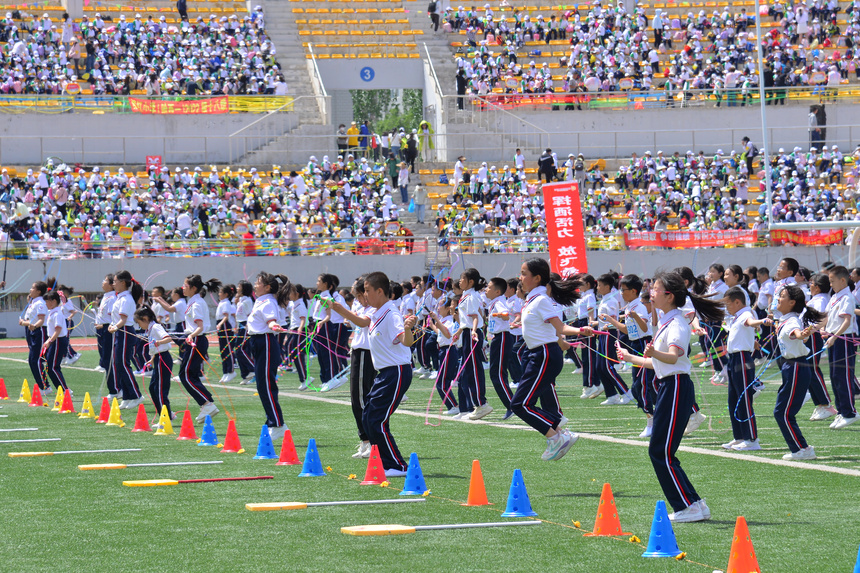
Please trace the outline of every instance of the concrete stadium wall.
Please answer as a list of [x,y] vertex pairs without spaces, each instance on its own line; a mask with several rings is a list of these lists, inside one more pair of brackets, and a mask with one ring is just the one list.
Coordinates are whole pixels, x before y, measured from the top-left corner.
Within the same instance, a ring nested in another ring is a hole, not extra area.
[[317,64],[324,84],[338,90],[415,89],[424,89],[423,67],[420,59],[397,60],[388,58],[384,59],[375,59],[366,58],[362,59],[317,60]]
[[[179,286],[186,275],[201,274],[205,280],[215,276],[225,282],[236,282],[246,277],[252,279],[261,270],[286,274],[295,282],[312,287],[321,272],[333,273],[340,277],[343,285],[349,285],[353,278],[367,272],[381,270],[394,280],[405,280],[414,275],[423,275],[428,269],[424,255],[384,256],[351,256],[256,258],[229,257],[70,260],[54,262],[9,260],[6,282],[11,286],[27,273],[13,293],[26,293],[33,281],[44,279],[47,274],[56,275],[60,281],[74,287],[77,294],[101,292],[101,282],[105,274],[128,268],[141,283],[157,272],[168,271],[152,279],[147,286],[161,285],[167,287]],[[689,266],[697,273],[704,273],[712,263],[764,266],[772,270],[782,257],[791,256],[815,272],[826,259],[847,265],[848,247],[837,246],[830,248],[798,248],[794,247],[770,248],[704,249],[653,251],[588,251],[589,273],[596,275],[611,270],[648,276],[661,269]],[[475,267],[487,278],[496,276],[509,277],[517,276],[523,261],[535,256],[548,256],[544,254],[523,253],[507,255],[476,255],[468,254],[453,258],[452,275],[457,276],[464,268]],[[17,325],[18,312],[0,312],[0,327],[6,328],[9,337],[23,337],[23,329]],[[94,332],[88,319],[75,335]]]
[[[144,165],[146,155],[161,155],[165,162],[173,164],[194,164],[227,163],[237,160],[248,151],[260,147],[282,133],[258,134],[253,127],[241,137],[230,140],[230,135],[260,118],[258,114],[193,115],[162,115],[65,113],[56,115],[32,114],[0,115],[0,162],[4,165],[39,165],[49,156],[57,156],[70,163],[76,162],[105,165]],[[283,114],[278,126],[286,132],[298,126],[298,114]]]

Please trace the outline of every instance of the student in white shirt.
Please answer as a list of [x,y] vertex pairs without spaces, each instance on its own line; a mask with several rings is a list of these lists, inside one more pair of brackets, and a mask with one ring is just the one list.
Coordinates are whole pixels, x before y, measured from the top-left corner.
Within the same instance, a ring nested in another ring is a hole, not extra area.
[[545,259],[533,258],[522,264],[520,280],[527,297],[522,310],[521,323],[524,342],[528,349],[525,353],[522,378],[512,399],[511,408],[515,414],[547,438],[547,447],[541,458],[545,460],[557,460],[564,456],[579,437],[562,428],[564,420],[557,412],[536,407],[537,400],[544,394],[552,391],[552,386],[563,367],[563,347],[568,348],[563,336],[591,336],[591,329],[587,327],[581,329],[564,325],[559,315],[558,305],[566,306],[578,300],[580,283],[572,280],[551,281],[549,264]]
[[42,347],[47,336],[45,325],[48,314],[48,310],[43,298],[48,288],[44,281],[36,281],[29,290],[29,303],[24,313],[24,317],[19,319],[19,325],[25,326],[25,336],[29,350],[28,361],[34,382],[41,390],[50,392],[50,387],[43,374],[40,362]]
[[[456,305],[453,301],[439,306],[438,314],[435,310],[430,315],[429,328],[436,333],[439,347],[439,366],[435,386],[447,409],[445,414],[453,416],[460,413],[458,403],[451,393],[451,384],[456,376],[459,365],[459,352],[455,341],[459,332],[458,322],[455,318]],[[458,388],[461,398],[463,390]]]
[[513,395],[508,384],[508,369],[509,357],[513,352],[513,337],[510,333],[510,312],[504,294],[507,290],[507,281],[499,277],[491,278],[485,292],[489,301],[487,309],[487,332],[492,338],[490,344],[489,370],[491,381],[495,390],[506,410],[503,420],[510,418],[513,414],[510,408],[510,403]]
[[153,430],[158,428],[161,412],[166,406],[168,419],[174,420],[175,415],[170,406],[169,395],[171,383],[173,360],[169,351],[173,340],[164,326],[157,321],[157,316],[153,310],[145,306],[141,306],[134,312],[134,320],[144,332],[149,350],[150,360],[148,364],[152,372],[149,388],[150,395],[156,410],[156,414],[152,424]]
[[[597,337],[587,337],[582,339],[581,368],[577,368],[574,372],[581,371],[583,378],[583,389],[580,398],[585,399],[597,396],[602,390],[602,386],[599,381],[595,361],[597,346]],[[593,276],[589,274],[584,274],[578,278],[584,284],[581,298],[576,302],[577,314],[576,320],[573,325],[580,328],[588,325],[596,320],[597,302],[595,294],[597,283]]]
[[283,330],[278,322],[279,316],[278,308],[287,304],[292,286],[287,277],[283,275],[273,275],[262,271],[257,277],[254,286],[255,301],[247,323],[247,329],[254,360],[257,391],[266,414],[266,422],[272,440],[282,439],[287,429],[278,397],[277,370],[282,358],[277,334]]
[[145,401],[140,391],[130,365],[136,342],[134,330],[132,325],[134,312],[137,307],[137,302],[143,294],[142,286],[133,278],[130,272],[124,270],[116,273],[114,281],[114,289],[117,295],[112,310],[109,331],[114,334],[112,361],[107,383],[109,393],[108,398],[110,402],[121,394],[123,399],[118,408],[123,409],[135,408]]
[[376,309],[372,315],[368,330],[370,350],[374,367],[378,373],[368,394],[363,414],[362,423],[372,445],[376,445],[387,477],[405,477],[407,469],[407,462],[400,453],[389,426],[389,419],[399,405],[412,380],[411,353],[410,348],[414,340],[413,330],[416,320],[414,316],[402,318],[393,301],[389,300],[391,283],[384,273],[372,272],[365,276],[365,290],[368,306]]
[[352,308],[348,310],[338,302],[331,301],[331,309],[350,321],[354,326],[350,355],[350,387],[351,403],[360,441],[356,452],[352,457],[357,459],[370,457],[371,449],[371,444],[363,422],[364,408],[374,380],[377,375],[370,352],[370,342],[368,334],[372,316],[376,309],[368,305],[365,289],[365,276],[360,276],[355,282],[352,289],[352,293],[354,297]]
[[61,370],[62,361],[65,356],[68,345],[68,332],[65,318],[60,305],[61,299],[58,291],[49,291],[43,297],[48,310],[48,314],[46,322],[47,339],[44,343],[42,349],[45,357],[47,374],[56,388],[62,388],[64,392],[70,391]]
[[616,276],[610,273],[599,276],[597,282],[597,291],[601,296],[597,309],[597,321],[591,324],[595,329],[609,333],[598,335],[597,350],[594,361],[598,384],[589,395],[590,398],[599,395],[600,391],[604,391],[607,397],[600,405],[620,405],[627,404],[633,399],[626,384],[616,370],[615,343],[618,339],[617,331],[609,319],[618,319],[622,304],[620,292],[616,288]]
[[685,280],[679,273],[658,273],[652,284],[651,298],[654,309],[663,313],[652,343],[645,349],[644,356],[636,356],[619,346],[619,359],[654,370],[658,391],[653,420],[653,429],[649,447],[649,454],[659,482],[666,498],[675,511],[669,517],[674,523],[710,520],[710,510],[696,492],[675,455],[691,414],[695,396],[694,386],[690,377],[691,365],[688,355],[691,335],[690,323],[680,310],[689,298],[696,313],[705,320],[718,323],[724,318],[723,307],[719,302],[688,293]]
[[237,283],[237,293],[235,299],[237,331],[235,338],[233,355],[239,366],[241,380],[240,385],[249,385],[254,383],[254,365],[247,337],[246,324],[254,303],[251,297],[253,293],[253,286],[248,280],[242,280]]
[[507,288],[505,293],[506,301],[510,315],[509,320],[513,325],[510,329],[511,336],[513,337],[513,350],[510,355],[507,367],[511,376],[512,384],[515,389],[522,375],[522,366],[520,356],[523,345],[522,332],[520,324],[520,317],[523,299],[517,294],[519,283],[519,278],[511,278],[507,280]]
[[187,301],[183,332],[185,337],[180,348],[180,361],[179,378],[187,392],[201,408],[196,420],[199,424],[205,421],[206,416],[214,417],[220,412],[215,405],[211,393],[204,383],[201,375],[204,362],[208,360],[208,339],[206,334],[210,329],[209,309],[205,298],[207,291],[216,290],[220,287],[220,280],[214,279],[204,282],[200,275],[191,275],[185,278],[182,289]]
[[103,373],[107,372],[110,367],[112,346],[113,346],[112,335],[108,330],[108,326],[111,321],[110,315],[116,295],[113,288],[114,274],[107,274],[103,280],[102,284],[103,294],[100,300],[95,320],[95,324],[97,343],[99,358],[99,363],[95,370]]
[[822,336],[828,349],[828,361],[830,369],[831,383],[835,398],[835,405],[839,413],[830,426],[833,429],[841,429],[855,422],[858,418],[854,403],[854,373],[856,348],[853,339],[857,333],[857,325],[854,314],[856,302],[848,286],[849,272],[843,265],[831,268],[828,272],[832,289],[834,293],[827,305],[827,320]]
[[71,365],[77,362],[82,355],[72,347],[70,339],[74,316],[79,313],[71,299],[74,294],[74,289],[65,285],[61,285],[56,288],[61,297],[61,311],[65,320],[69,339],[67,346],[66,354],[63,360],[65,365]]
[[429,313],[437,312],[443,293],[437,288],[436,279],[433,275],[428,274],[419,280],[416,290],[421,293],[417,313],[419,324],[423,322],[427,328],[417,344],[419,361],[425,372],[421,374],[421,379],[437,379],[439,367],[439,351],[437,334],[429,328]]
[[[763,267],[757,269],[757,276],[759,285],[759,290],[755,305],[755,310],[758,318],[765,318],[768,314],[768,310],[773,299],[774,291],[774,283],[767,268]],[[773,328],[767,324],[763,324],[761,331],[761,350],[769,358],[774,358],[777,347]]]
[[[336,313],[333,315],[329,306],[320,303],[315,316],[317,323],[314,339],[320,370],[320,377],[323,385],[331,383],[340,375],[346,364],[347,348],[346,344],[349,334],[342,316]],[[345,301],[337,290],[339,283],[339,278],[332,274],[324,273],[319,275],[316,286],[318,299],[331,299],[345,306]]]
[[232,301],[237,291],[233,284],[221,286],[219,290],[219,301],[215,315],[222,369],[222,376],[218,383],[222,384],[233,380],[235,377],[232,341],[234,336],[235,318],[235,307]]
[[[815,407],[810,421],[818,421],[830,418],[838,413],[833,406],[827,387],[826,382],[820,367],[820,361],[824,350],[823,339],[820,331],[816,329],[812,333],[807,342],[811,352],[813,373],[809,391]],[[823,272],[812,276],[810,282],[810,293],[811,297],[806,306],[820,312],[825,313],[830,299],[830,294],[831,287],[828,275]]]
[[[700,327],[706,331],[704,335],[699,337],[701,347],[709,358],[715,372],[711,379],[711,383],[724,383],[728,380],[724,368],[724,359],[726,333],[721,323],[712,323],[700,320]],[[722,300],[729,287],[724,283],[725,267],[718,263],[711,264],[705,278],[708,285],[705,296],[717,300]]]
[[810,335],[815,326],[826,318],[824,314],[806,306],[804,292],[797,285],[787,285],[780,290],[777,309],[782,317],[777,328],[777,339],[780,347],[782,380],[782,384],[778,390],[774,416],[791,453],[783,455],[784,460],[809,460],[817,458],[813,448],[807,443],[796,422],[796,416],[803,404],[812,378],[812,370],[808,355],[810,351],[804,342]]
[[473,420],[479,420],[494,410],[487,402],[485,395],[485,373],[483,368],[484,320],[484,310],[480,293],[486,286],[486,282],[476,269],[469,268],[461,274],[459,285],[463,292],[459,299],[458,306],[460,329],[462,333],[462,361],[458,383],[463,386],[469,397],[469,404],[460,404],[461,413],[456,416]]
[[171,321],[173,325],[173,331],[178,334],[182,333],[184,328],[185,312],[187,308],[187,301],[182,288],[172,289],[170,295],[171,299],[171,303],[166,303],[166,300],[153,297],[160,305],[171,313]]
[[305,390],[314,379],[307,375],[306,353],[308,324],[308,292],[301,284],[293,284],[289,296],[291,303],[287,355],[283,361],[287,364],[292,364],[299,378],[300,390]]

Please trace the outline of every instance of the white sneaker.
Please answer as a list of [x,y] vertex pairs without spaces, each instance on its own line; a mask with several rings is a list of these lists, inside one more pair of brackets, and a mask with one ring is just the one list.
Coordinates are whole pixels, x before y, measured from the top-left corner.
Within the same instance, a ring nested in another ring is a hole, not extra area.
[[807,447],[796,452],[785,454],[782,459],[788,461],[813,460],[817,458],[814,449],[811,445]]
[[700,368],[704,369],[711,368],[713,365],[712,361],[709,360],[704,362],[700,365]]
[[425,372],[424,368],[420,366],[418,368],[414,369],[413,370],[413,375],[416,374],[421,374]]
[[344,376],[332,378],[327,384],[323,385],[322,390],[324,392],[330,391],[335,389],[341,386],[348,381],[348,375],[345,374]]
[[352,458],[357,459],[364,459],[369,458],[371,451],[371,444],[368,442],[360,442],[358,446],[357,451],[352,456]]
[[619,404],[626,404],[630,403],[633,399],[633,398],[630,392],[628,390],[628,392],[620,396],[619,400]]
[[807,391],[804,397],[804,399],[802,405],[805,405],[810,399],[811,401],[811,396],[810,392]]
[[622,404],[622,400],[621,395],[616,394],[608,398],[599,404],[604,405],[617,405]]
[[860,420],[860,416],[856,415],[850,418],[842,417],[838,422],[831,426],[834,429],[841,429],[846,427]]
[[41,391],[42,395],[49,395],[53,393],[54,391],[53,387],[50,386],[42,390]]
[[470,420],[479,420],[493,412],[493,408],[487,402],[477,408],[469,417]]
[[583,387],[582,394],[581,392],[580,399],[586,399],[590,397],[590,393],[591,389],[588,387]]
[[307,377],[305,381],[301,383],[298,389],[301,391],[304,391],[308,389],[310,385],[314,380],[314,378],[312,377]]
[[69,365],[69,358],[67,357],[63,357],[65,358],[61,359],[61,364],[62,366],[66,366]]
[[837,411],[832,406],[828,406],[820,405],[821,406],[816,406],[812,415],[810,418],[810,421],[819,421],[824,420],[836,415]]
[[175,382],[180,383],[181,381],[180,377],[177,375],[178,376],[173,376],[171,379],[172,382]]
[[702,521],[707,519],[704,515],[701,507],[698,502],[696,502],[683,510],[669,514],[669,520],[674,523],[681,523]]
[[651,438],[653,431],[653,418],[648,418],[647,420],[645,429],[639,434],[639,438]]
[[385,472],[385,478],[400,477],[404,477],[408,474],[406,471],[395,469],[386,469]]
[[434,370],[430,372],[427,377],[429,379],[435,380],[438,376],[438,371],[436,370]]
[[[130,408],[129,403],[132,402],[128,400],[124,400],[119,404],[118,408],[121,410],[125,410]],[[44,391],[43,394],[45,393]]]
[[240,381],[239,385],[247,386],[250,385],[255,385],[256,383],[256,377],[254,376],[249,377],[251,378],[245,378],[241,381]]
[[684,436],[690,434],[698,429],[701,425],[708,417],[700,411],[691,415],[686,428],[684,432]]
[[570,358],[564,358],[564,363],[567,364],[574,364],[574,360]]
[[408,396],[404,394],[404,395],[401,400],[401,403],[409,401],[409,400]]
[[559,432],[551,438],[547,438],[547,447],[545,451],[541,456],[543,460],[547,461],[559,459],[565,455],[572,445],[575,440],[573,438],[568,432],[563,431]]
[[112,405],[113,400],[115,399],[119,399],[119,394],[108,394],[107,396],[109,405]]
[[575,374],[579,374],[583,373],[583,369],[581,368],[575,368],[572,373]]
[[140,370],[135,371],[134,370],[133,375],[137,377],[141,377],[144,376],[144,369],[140,369]]
[[743,440],[738,439],[734,439],[729,442],[722,444],[721,447],[726,450],[732,450],[734,446],[738,445],[744,442],[743,441]]
[[560,420],[556,428],[558,430],[560,430],[566,426],[569,422],[569,420],[566,416],[562,415]]
[[197,422],[203,422],[207,416],[214,417],[219,411],[213,402],[209,402],[202,406],[199,414],[196,419]]
[[460,413],[459,407],[455,406],[444,413],[446,415],[455,416]]
[[757,398],[763,391],[765,387],[763,384],[762,385],[756,386],[754,387],[753,394],[753,399]]
[[594,398],[603,393],[604,389],[602,384],[598,384],[600,385],[590,387],[589,393],[588,397],[589,399]]
[[100,366],[97,366],[93,369],[95,372],[104,373],[107,371],[102,367]]
[[283,439],[285,433],[288,429],[287,425],[283,425],[278,427],[269,427],[269,431],[270,437],[274,444],[276,440]]
[[759,358],[754,360],[754,364],[756,367],[761,366],[766,363],[767,360],[764,358]]
[[69,358],[67,358],[68,362],[68,365],[72,365],[76,363],[81,357],[81,353],[76,353],[76,354]]
[[740,443],[732,446],[732,450],[737,451],[757,451],[761,449],[758,439],[752,441],[748,440],[743,441]]
[[251,372],[253,373],[249,373],[247,376],[243,377],[243,382],[249,380],[254,379],[255,377],[255,373]]
[[697,502],[705,520],[709,520],[711,517],[711,512],[704,499],[702,499]]
[[484,370],[489,370],[490,365],[489,364],[488,362],[483,362],[482,365]]
[[236,371],[225,374],[222,380],[222,383],[227,383],[231,381],[237,377],[237,373],[235,372]]
[[454,415],[453,415],[452,419],[459,420],[468,419],[472,412],[459,412],[458,414]]
[[832,421],[829,427],[832,429],[834,429],[837,423],[843,418],[841,414],[837,414],[833,422]]

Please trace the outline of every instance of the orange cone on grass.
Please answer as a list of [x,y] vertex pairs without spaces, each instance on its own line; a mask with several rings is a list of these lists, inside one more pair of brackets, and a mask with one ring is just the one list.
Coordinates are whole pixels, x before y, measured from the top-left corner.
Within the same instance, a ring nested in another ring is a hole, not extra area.
[[71,413],[75,413],[72,397],[72,392],[70,390],[65,392],[62,404],[59,413],[62,414]]
[[53,412],[59,412],[61,408],[63,403],[64,391],[62,387],[58,387],[52,409],[50,410]]
[[8,400],[8,395],[4,380],[1,376],[0,379],[0,400]]
[[189,410],[185,410],[184,413],[179,436],[176,440],[197,440],[198,438],[195,431]]
[[487,497],[484,481],[479,461],[473,459],[472,466],[472,470],[470,482],[470,487],[467,502],[461,505],[468,506],[476,506],[491,505]]
[[95,423],[104,424],[108,422],[110,413],[110,406],[107,396],[103,397],[103,398],[99,415]]
[[23,381],[21,391],[17,402],[22,403],[29,403],[31,399],[31,394],[28,382],[26,378]]
[[275,465],[302,465],[302,461],[298,459],[297,453],[291,434],[291,430],[286,430],[283,441],[279,459]]
[[594,532],[585,534],[586,537],[597,536],[626,536],[631,534],[627,532],[623,532],[620,523],[612,491],[609,483],[604,483],[593,531]]
[[30,402],[29,402],[28,406],[33,407],[40,407],[46,405],[43,400],[39,386],[35,383],[34,387]]
[[372,445],[365,476],[364,479],[361,483],[361,485],[378,485],[385,481],[386,481],[384,468],[380,457],[378,448],[376,445]]
[[244,449],[241,446],[234,420],[230,419],[228,423],[228,427],[223,447],[220,453],[243,453]]
[[739,516],[736,521],[732,544],[730,557],[726,571],[726,573],[761,573],[755,553],[746,521],[744,517]]
[[151,430],[144,406],[143,404],[139,404],[138,410],[135,423],[132,432],[150,432]]

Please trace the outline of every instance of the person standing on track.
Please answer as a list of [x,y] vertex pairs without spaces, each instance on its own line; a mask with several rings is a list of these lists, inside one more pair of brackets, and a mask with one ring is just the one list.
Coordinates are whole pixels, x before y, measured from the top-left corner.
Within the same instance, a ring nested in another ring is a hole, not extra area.
[[140,299],[143,293],[143,287],[134,279],[129,271],[124,270],[116,273],[114,281],[114,288],[116,296],[111,314],[111,323],[107,329],[113,334],[113,348],[111,368],[108,378],[109,402],[121,395],[122,401],[119,406],[120,410],[135,408],[144,401],[131,367],[132,355],[136,346],[134,329],[131,324],[137,305],[136,301]]
[[116,296],[113,285],[114,281],[114,274],[107,274],[103,280],[102,287],[104,293],[101,298],[95,320],[95,324],[99,361],[98,366],[94,369],[98,372],[106,373],[110,368],[110,362],[112,346],[113,345],[112,336],[108,329],[111,319],[111,312]]
[[44,392],[50,393],[50,387],[44,377],[40,363],[42,347],[47,336],[45,326],[48,310],[43,297],[48,289],[47,284],[42,281],[36,281],[31,287],[29,293],[29,303],[24,313],[24,317],[19,319],[19,325],[25,326],[25,336],[29,349],[28,362],[36,385]]

